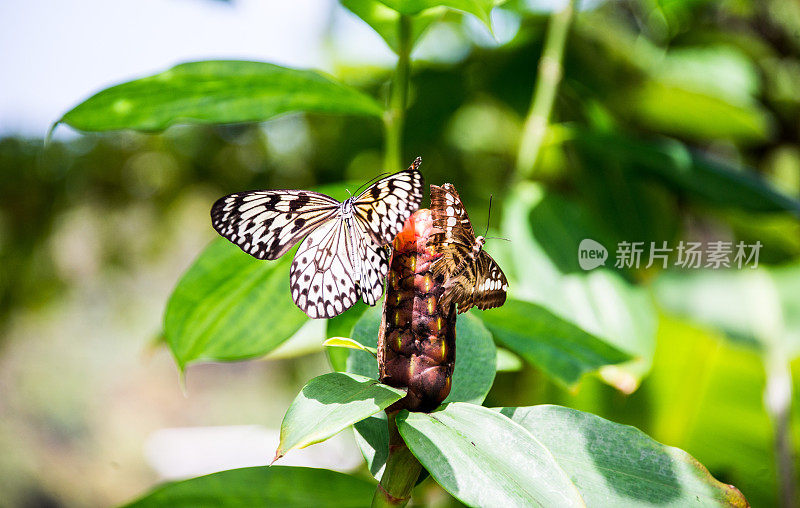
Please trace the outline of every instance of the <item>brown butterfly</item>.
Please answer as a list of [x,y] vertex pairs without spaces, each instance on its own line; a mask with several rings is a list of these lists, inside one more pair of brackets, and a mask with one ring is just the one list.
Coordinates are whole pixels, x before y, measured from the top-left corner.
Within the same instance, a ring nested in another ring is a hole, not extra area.
[[482,310],[501,306],[505,302],[508,284],[504,274],[496,262],[482,249],[486,239],[482,236],[476,237],[470,220],[457,192],[451,184],[447,183],[442,186],[431,185],[431,206],[433,221],[433,227],[439,230],[431,239],[441,256],[434,265],[433,270],[435,276],[444,275],[445,289],[441,302],[445,309],[452,302],[458,306],[458,313],[462,313],[474,306]]

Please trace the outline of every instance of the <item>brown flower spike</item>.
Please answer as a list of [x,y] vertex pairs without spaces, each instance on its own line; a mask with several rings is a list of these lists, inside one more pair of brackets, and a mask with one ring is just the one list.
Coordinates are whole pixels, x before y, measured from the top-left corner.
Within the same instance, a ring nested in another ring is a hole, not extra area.
[[436,408],[450,392],[455,359],[456,310],[453,304],[444,309],[440,303],[444,290],[444,276],[434,277],[432,266],[437,257],[431,237],[438,231],[434,229],[430,209],[420,209],[411,216],[393,242],[394,251],[391,261],[378,344],[378,359],[381,383],[408,389],[406,397],[387,408],[388,412],[404,409],[415,411],[429,411]]

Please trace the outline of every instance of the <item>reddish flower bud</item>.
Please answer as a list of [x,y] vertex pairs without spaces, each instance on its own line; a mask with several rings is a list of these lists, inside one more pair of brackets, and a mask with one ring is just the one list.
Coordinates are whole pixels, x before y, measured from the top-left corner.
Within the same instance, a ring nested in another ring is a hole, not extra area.
[[393,242],[394,251],[391,261],[378,345],[378,357],[381,382],[395,387],[408,389],[408,395],[386,410],[408,409],[414,411],[429,411],[434,409],[446,398],[450,391],[455,359],[455,334],[456,312],[453,304],[445,309],[439,303],[444,289],[442,277],[435,278],[430,268],[438,256],[428,241],[435,231],[429,209],[420,209],[411,216]]

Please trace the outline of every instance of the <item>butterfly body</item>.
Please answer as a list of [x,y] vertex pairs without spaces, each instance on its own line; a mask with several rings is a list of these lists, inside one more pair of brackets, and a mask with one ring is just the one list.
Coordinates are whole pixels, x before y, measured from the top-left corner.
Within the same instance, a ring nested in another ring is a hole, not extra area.
[[473,306],[483,309],[501,306],[505,301],[508,284],[505,276],[499,266],[483,248],[486,242],[485,237],[475,235],[469,218],[457,192],[450,183],[442,186],[431,186],[431,207],[433,218],[433,225],[438,231],[435,240],[440,257],[434,266],[434,274],[445,276],[445,290],[442,301],[445,306],[451,303],[457,305],[459,313],[464,312]]
[[360,194],[341,202],[321,193],[298,190],[270,190],[236,193],[219,199],[211,209],[212,224],[219,233],[254,257],[267,260],[277,259],[303,239],[294,257],[290,270],[290,290],[294,301],[310,318],[329,318],[344,312],[360,298],[373,306],[382,295],[384,279],[388,271],[388,255],[383,246],[391,242],[411,213],[417,209],[422,198],[422,174],[417,170],[421,161],[419,157],[410,168],[377,181]]

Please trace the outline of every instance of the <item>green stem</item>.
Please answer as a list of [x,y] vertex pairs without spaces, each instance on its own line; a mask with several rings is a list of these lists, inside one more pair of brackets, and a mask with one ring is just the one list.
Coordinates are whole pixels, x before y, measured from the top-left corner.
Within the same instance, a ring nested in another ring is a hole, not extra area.
[[768,356],[765,361],[767,378],[765,393],[766,409],[773,423],[775,438],[775,451],[778,482],[778,505],[784,508],[792,508],[797,506],[793,447],[790,430],[792,391],[791,371],[786,360],[787,356],[781,348],[773,346],[768,352]]
[[400,15],[398,24],[399,40],[398,59],[390,94],[389,106],[384,115],[385,137],[385,155],[383,171],[396,171],[402,168],[402,141],[405,115],[407,104],[410,71],[411,37],[411,25],[412,21],[410,16]]
[[534,90],[531,107],[525,121],[524,125],[517,158],[517,177],[522,178],[529,177],[533,174],[547,129],[548,124],[554,101],[563,72],[563,57],[566,40],[577,0],[569,0],[568,5],[562,10],[553,13],[549,22],[543,51],[538,68],[537,82]]
[[390,436],[389,443],[389,454],[386,462],[386,466],[380,482],[376,489],[372,502],[372,508],[385,507],[395,508],[404,506],[409,502],[412,490],[416,483],[422,468],[419,462],[410,451],[400,435],[395,422],[396,413],[390,413],[388,417],[389,432]]

